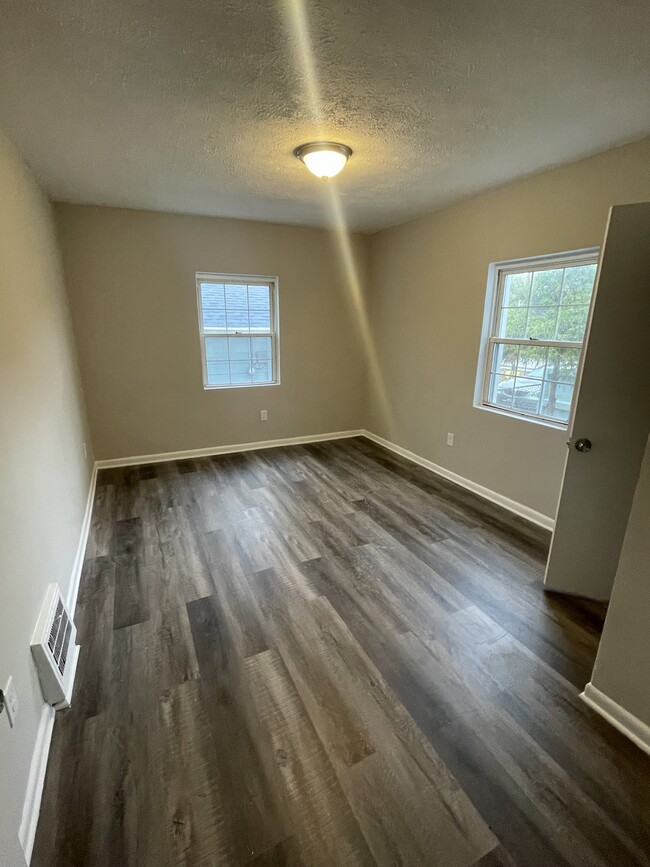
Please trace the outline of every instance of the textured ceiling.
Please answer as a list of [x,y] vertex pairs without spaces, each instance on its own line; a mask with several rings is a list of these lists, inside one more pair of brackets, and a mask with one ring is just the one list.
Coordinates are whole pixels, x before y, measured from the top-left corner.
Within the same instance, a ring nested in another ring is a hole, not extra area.
[[[347,0],[0,0],[0,126],[16,143],[53,199],[309,224],[326,224],[324,186],[291,156],[296,145],[323,135],[350,144],[355,154],[336,183],[350,225],[367,231],[383,227],[516,177],[585,156],[650,133],[650,6],[643,0]],[[300,36],[308,22],[309,44]]]

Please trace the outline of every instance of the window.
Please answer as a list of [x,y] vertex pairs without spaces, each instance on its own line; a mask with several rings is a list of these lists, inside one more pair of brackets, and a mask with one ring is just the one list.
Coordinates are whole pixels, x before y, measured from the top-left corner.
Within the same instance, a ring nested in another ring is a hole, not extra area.
[[491,266],[486,307],[485,337],[479,369],[479,404],[507,412],[560,425],[568,424],[597,268],[598,249],[574,253],[501,263]]
[[204,388],[221,388],[268,385],[279,383],[277,287],[277,278],[197,274],[197,291]]

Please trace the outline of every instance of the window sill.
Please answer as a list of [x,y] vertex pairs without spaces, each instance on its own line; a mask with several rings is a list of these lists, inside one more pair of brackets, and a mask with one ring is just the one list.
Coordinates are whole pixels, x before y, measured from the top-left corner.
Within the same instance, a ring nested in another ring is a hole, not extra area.
[[273,381],[275,382],[257,383],[245,383],[221,385],[207,385],[204,383],[203,387],[204,391],[233,390],[241,389],[262,388],[281,385],[279,381]]
[[493,406],[481,403],[475,403],[474,408],[489,412],[515,421],[522,421],[535,424],[555,430],[566,432],[568,431],[569,423],[555,422],[549,420],[537,418],[523,413],[518,413],[500,409]]

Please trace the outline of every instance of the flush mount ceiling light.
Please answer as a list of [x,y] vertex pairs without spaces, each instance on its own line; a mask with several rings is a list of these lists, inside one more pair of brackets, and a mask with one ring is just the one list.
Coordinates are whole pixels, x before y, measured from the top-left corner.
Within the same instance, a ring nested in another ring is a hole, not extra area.
[[295,156],[302,161],[309,170],[316,176],[323,179],[327,179],[335,176],[343,169],[348,159],[352,154],[352,149],[343,144],[325,141],[319,141],[301,145],[294,152]]

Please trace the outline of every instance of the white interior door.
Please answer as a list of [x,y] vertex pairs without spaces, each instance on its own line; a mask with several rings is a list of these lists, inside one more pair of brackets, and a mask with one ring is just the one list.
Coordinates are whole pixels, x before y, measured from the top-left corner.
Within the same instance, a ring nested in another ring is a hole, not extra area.
[[563,482],[545,581],[547,589],[604,600],[609,599],[650,426],[650,203],[613,206],[611,211],[596,282],[595,297],[571,432]]

